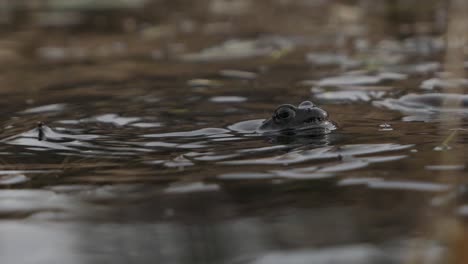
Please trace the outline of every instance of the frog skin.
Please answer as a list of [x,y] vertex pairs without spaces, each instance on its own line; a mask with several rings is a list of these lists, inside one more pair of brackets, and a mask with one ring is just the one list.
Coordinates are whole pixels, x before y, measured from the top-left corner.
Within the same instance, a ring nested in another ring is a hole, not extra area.
[[309,101],[303,101],[298,107],[288,104],[280,105],[274,112],[271,118],[264,121],[257,129],[257,133],[267,134],[306,135],[322,135],[327,134],[336,129],[336,125],[328,119],[328,113],[324,110],[318,107]]

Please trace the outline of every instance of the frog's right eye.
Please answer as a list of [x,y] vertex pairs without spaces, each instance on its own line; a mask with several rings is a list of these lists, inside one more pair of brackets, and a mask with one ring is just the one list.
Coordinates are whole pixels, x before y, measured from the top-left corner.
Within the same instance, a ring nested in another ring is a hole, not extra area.
[[274,118],[277,121],[284,121],[289,120],[294,118],[296,114],[295,110],[289,106],[283,106],[281,107],[280,107],[275,111]]

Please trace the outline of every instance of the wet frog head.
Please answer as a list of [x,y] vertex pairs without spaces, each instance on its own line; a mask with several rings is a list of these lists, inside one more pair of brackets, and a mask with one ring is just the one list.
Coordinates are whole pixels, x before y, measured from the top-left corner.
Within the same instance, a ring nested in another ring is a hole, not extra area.
[[288,104],[280,105],[274,112],[271,118],[265,120],[257,130],[257,132],[262,133],[300,134],[315,135],[327,134],[332,130],[336,129],[336,126],[332,122],[328,120],[328,113],[324,110],[318,107],[309,101],[303,101],[298,107]]

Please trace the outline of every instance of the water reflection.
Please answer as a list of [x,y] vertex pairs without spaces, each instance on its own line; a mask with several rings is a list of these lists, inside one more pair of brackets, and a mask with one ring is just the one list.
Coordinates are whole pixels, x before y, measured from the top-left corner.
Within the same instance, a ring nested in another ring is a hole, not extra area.
[[377,85],[387,81],[394,81],[403,80],[407,78],[407,76],[403,74],[394,73],[386,72],[379,73],[375,75],[362,75],[358,73],[354,73],[344,74],[340,76],[333,77],[329,77],[324,79],[319,80],[316,84],[323,87],[334,86],[348,86],[369,85]]
[[290,40],[286,38],[272,36],[274,37],[265,37],[253,40],[238,40],[236,39],[227,41],[221,45],[208,48],[197,53],[185,54],[181,59],[189,61],[204,61],[213,62],[225,60],[236,60],[254,57],[271,55],[282,50],[288,50],[294,48],[294,43]]
[[[415,199],[415,195],[404,194],[408,189],[393,191],[365,192],[350,185],[336,193],[328,182],[244,185],[240,182],[231,184],[197,183],[172,185],[162,190],[143,185],[85,186],[57,186],[47,191],[27,190],[1,191],[0,211],[10,217],[27,217],[28,221],[1,221],[0,226],[3,242],[0,250],[6,260],[17,261],[18,250],[30,252],[23,259],[24,263],[35,261],[42,263],[68,258],[66,262],[93,263],[97,260],[125,264],[129,259],[143,263],[163,262],[168,263],[264,263],[268,260],[289,263],[307,260],[317,260],[319,264],[346,259],[358,263],[401,263],[406,250],[399,234],[411,226],[419,214],[415,211],[424,199]],[[407,216],[404,228],[395,211],[376,207],[370,202],[372,198],[389,199],[398,194],[400,198],[399,211]],[[388,227],[385,236],[373,233],[369,226],[384,226]],[[370,201],[362,203],[353,198],[358,193],[365,194]],[[291,207],[291,203],[298,195],[303,196],[298,204]],[[59,253],[50,253],[59,248]],[[195,192],[198,199],[192,199]],[[240,192],[246,196],[237,196]]]
[[[466,79],[451,72],[444,61],[447,11],[442,2],[430,1],[423,6],[415,1],[358,1],[354,4],[334,1],[197,1],[197,5],[188,5],[178,1],[99,1],[99,9],[89,1],[36,1],[22,4],[0,0],[1,42],[0,40],[2,124],[0,148],[0,254],[4,263],[413,263],[414,244],[421,245],[424,263],[445,263],[446,250],[454,243],[423,238],[438,212],[463,219],[468,216],[466,188],[460,180],[466,177],[466,163],[440,159],[442,154],[462,153],[467,141],[463,119],[457,127],[442,127],[441,112],[465,116],[465,96],[455,90],[467,86]],[[269,135],[255,132],[276,105],[297,103],[306,100],[318,101],[340,127],[325,136]],[[449,129],[457,129],[459,140],[449,146],[446,139]],[[459,107],[443,108],[445,102],[462,101]],[[444,234],[463,233],[444,228]],[[459,70],[467,66],[461,56]]]
[[[409,115],[403,119],[407,121],[426,121],[437,120],[440,116],[440,112],[446,112],[463,115],[466,115],[467,96],[459,94],[441,93],[429,93],[425,94],[411,94],[405,95],[397,99],[389,98],[382,101],[377,101],[373,103],[377,106],[381,106],[400,111]],[[444,105],[451,106],[449,107],[444,107]]]

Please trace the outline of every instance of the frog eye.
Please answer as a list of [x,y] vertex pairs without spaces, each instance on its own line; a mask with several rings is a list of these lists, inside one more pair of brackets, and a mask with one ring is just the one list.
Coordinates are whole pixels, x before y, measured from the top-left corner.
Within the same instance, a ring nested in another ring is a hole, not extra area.
[[286,120],[294,118],[296,113],[294,109],[292,107],[288,106],[281,106],[283,107],[279,107],[275,112],[274,118],[277,120]]

